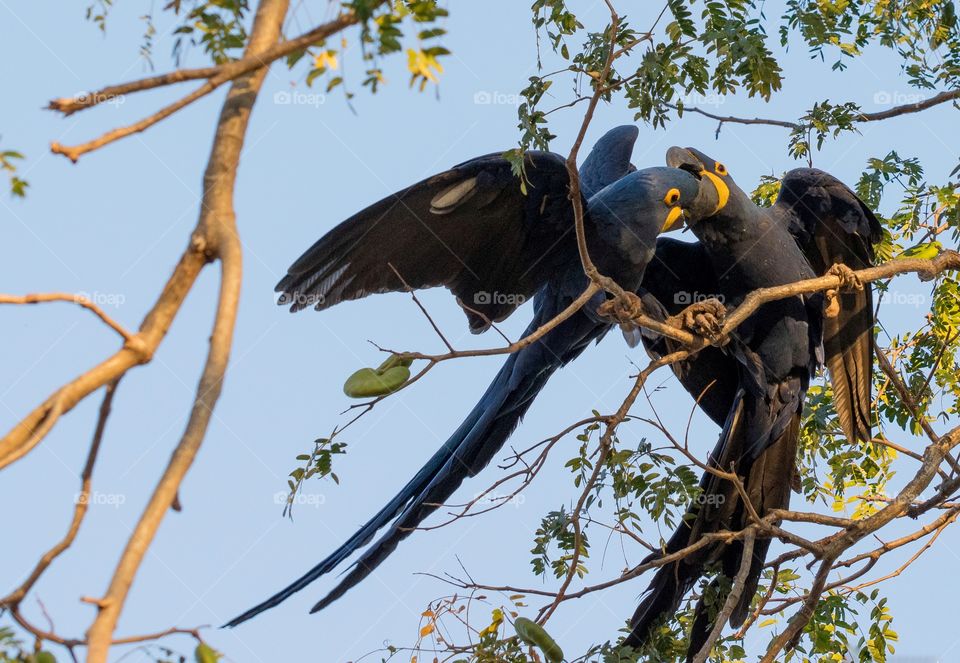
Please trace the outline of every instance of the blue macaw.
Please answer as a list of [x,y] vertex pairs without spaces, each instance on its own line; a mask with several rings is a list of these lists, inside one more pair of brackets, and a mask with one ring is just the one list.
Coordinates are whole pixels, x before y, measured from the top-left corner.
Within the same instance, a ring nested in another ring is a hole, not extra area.
[[[723,429],[708,463],[727,472],[733,467],[742,480],[750,504],[761,517],[771,510],[787,508],[794,478],[802,410],[809,382],[823,363],[829,370],[837,413],[843,431],[851,442],[871,439],[871,398],[874,313],[870,285],[858,283],[849,271],[873,264],[873,246],[881,237],[881,226],[872,211],[845,185],[829,174],[812,168],[795,169],[785,174],[777,201],[770,209],[756,206],[722,164],[693,148],[670,148],[666,163],[696,170],[719,185],[721,208],[712,216],[690,219],[689,226],[700,242],[684,243],[668,238],[659,239],[655,258],[646,271],[642,287],[675,315],[694,299],[713,296],[731,308],[757,288],[781,285],[821,275],[832,269],[849,288],[838,295],[839,310],[825,309],[823,294],[795,296],[764,304],[737,329],[730,343],[722,348],[710,347],[672,368],[699,405]],[[631,621],[631,632],[622,644],[636,648],[648,641],[654,626],[677,611],[681,600],[710,564],[718,564],[728,582],[737,575],[743,551],[742,540],[726,545],[718,541],[658,570]],[[732,482],[706,472],[700,483],[703,493],[664,547],[663,554],[673,554],[694,543],[704,534],[721,530],[738,531],[750,524],[748,510]],[[770,538],[757,538],[743,592],[729,619],[738,628],[746,619],[764,565]],[[709,637],[714,619],[702,598],[697,604],[687,658],[691,661]],[[672,344],[664,339],[644,339],[654,356],[669,353]],[[714,591],[723,586],[719,578],[713,581]]]
[[[576,243],[568,175],[563,158],[547,151],[526,154],[527,194],[523,193],[508,161],[498,154],[475,158],[386,198],[338,225],[303,254],[277,286],[280,304],[289,304],[292,312],[312,305],[319,310],[373,293],[403,290],[403,282],[416,289],[444,285],[454,294],[465,311],[471,330],[478,333],[508,316],[524,299],[535,295],[534,316],[525,334],[533,332],[566,308],[587,286]],[[453,494],[464,479],[481,471],[501,448],[552,374],[605,334],[614,322],[596,313],[606,296],[601,294],[538,341],[509,356],[483,396],[448,440],[392,499],[341,546],[289,586],[227,623],[233,627],[276,605],[341,564],[387,526],[385,533],[359,557],[350,571],[310,612],[320,611],[370,574],[417,526]],[[580,170],[588,251],[599,269],[630,291],[638,288],[659,234],[716,210],[719,194],[714,182],[688,169],[661,167],[636,170],[629,161],[638,132],[634,126],[613,128],[598,141]],[[511,297],[481,296],[489,293],[511,293]]]

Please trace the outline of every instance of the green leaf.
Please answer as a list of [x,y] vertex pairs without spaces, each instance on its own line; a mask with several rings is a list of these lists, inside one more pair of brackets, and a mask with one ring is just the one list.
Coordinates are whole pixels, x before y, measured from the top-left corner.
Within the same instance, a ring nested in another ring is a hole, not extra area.
[[195,663],[216,663],[222,658],[222,654],[218,652],[205,643],[201,642],[197,646],[194,651]]

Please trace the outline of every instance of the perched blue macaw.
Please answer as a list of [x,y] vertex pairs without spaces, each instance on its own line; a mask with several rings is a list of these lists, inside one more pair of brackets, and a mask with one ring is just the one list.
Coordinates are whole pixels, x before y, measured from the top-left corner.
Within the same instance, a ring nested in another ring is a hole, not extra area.
[[[526,333],[536,330],[571,304],[588,286],[576,244],[568,175],[563,157],[547,152],[530,152],[525,155],[526,190],[524,194],[508,160],[498,154],[476,158],[420,182],[373,205],[335,227],[296,260],[278,286],[280,301],[295,311],[311,306],[319,310],[373,293],[404,290],[404,282],[415,289],[444,285],[458,298],[473,332],[480,332],[511,314],[526,298],[534,297],[534,315]],[[455,492],[464,479],[481,471],[501,448],[550,376],[606,333],[614,322],[596,313],[606,296],[601,294],[534,343],[509,356],[489,387],[456,431],[391,500],[340,547],[288,587],[227,623],[233,627],[276,605],[341,564],[386,527],[383,535],[358,558],[351,570],[311,611],[320,611],[370,574],[416,527]],[[638,132],[634,126],[622,126],[607,132],[591,151],[580,172],[588,251],[599,270],[629,290],[637,289],[654,251],[657,235],[716,210],[719,193],[714,182],[689,168],[661,167],[636,170],[629,161]],[[490,293],[510,293],[510,297],[492,297]]]
[[[851,443],[871,439],[871,395],[874,315],[870,285],[857,282],[848,271],[870,266],[874,259],[873,245],[881,239],[881,226],[872,211],[846,186],[828,173],[806,167],[786,173],[775,205],[761,209],[736,184],[724,164],[695,149],[674,147],[667,152],[667,163],[696,171],[719,186],[721,203],[715,214],[690,219],[689,227],[700,242],[686,243],[662,237],[643,281],[643,288],[675,315],[695,298],[716,297],[727,307],[738,306],[751,291],[812,278],[833,269],[850,287],[838,295],[838,310],[825,309],[822,293],[789,297],[764,304],[735,330],[732,340],[722,348],[710,347],[673,367],[682,384],[723,431],[708,461],[714,467],[739,474],[753,511],[762,516],[774,509],[787,509],[794,479],[802,410],[808,385],[821,364],[829,369],[839,423]],[[728,587],[740,567],[744,546],[739,539],[727,545],[719,540],[659,569],[631,621],[632,630],[622,644],[637,648],[648,641],[656,624],[675,613],[683,597],[711,565],[718,565],[725,580],[714,579],[713,590]],[[700,484],[703,491],[662,551],[644,561],[679,552],[707,533],[741,530],[751,524],[750,510],[732,482],[705,472]],[[759,537],[752,548],[752,560],[740,598],[729,619],[735,629],[745,621],[764,566],[770,538]],[[701,650],[714,626],[710,608],[702,597],[696,607],[688,652],[688,662]],[[672,350],[670,341],[646,339],[647,349],[660,356]]]

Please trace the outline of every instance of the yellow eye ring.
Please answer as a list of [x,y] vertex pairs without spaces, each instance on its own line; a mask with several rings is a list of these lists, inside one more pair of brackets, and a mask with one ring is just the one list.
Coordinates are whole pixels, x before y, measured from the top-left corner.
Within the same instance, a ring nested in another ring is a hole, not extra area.
[[728,172],[725,166],[719,162],[715,162],[715,172],[722,176],[727,176]]
[[676,188],[671,188],[666,194],[663,200],[668,205],[675,205],[679,201],[680,197],[680,191]]

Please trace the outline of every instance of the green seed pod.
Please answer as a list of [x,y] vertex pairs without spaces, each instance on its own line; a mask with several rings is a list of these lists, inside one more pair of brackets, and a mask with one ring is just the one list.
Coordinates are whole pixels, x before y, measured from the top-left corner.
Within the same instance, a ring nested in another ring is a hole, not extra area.
[[392,368],[401,366],[408,367],[412,364],[413,360],[393,353],[389,358],[382,363],[376,370],[380,373]]
[[514,627],[519,638],[528,645],[539,647],[549,663],[560,663],[563,659],[563,652],[561,648],[545,630],[540,625],[529,619],[518,616],[514,623]]
[[382,396],[394,392],[405,384],[411,378],[409,367],[413,360],[403,358],[398,355],[392,355],[377,369],[363,368],[353,373],[346,381],[343,388],[345,394],[352,398],[365,398]]

